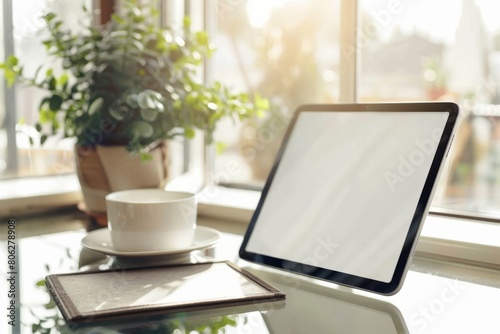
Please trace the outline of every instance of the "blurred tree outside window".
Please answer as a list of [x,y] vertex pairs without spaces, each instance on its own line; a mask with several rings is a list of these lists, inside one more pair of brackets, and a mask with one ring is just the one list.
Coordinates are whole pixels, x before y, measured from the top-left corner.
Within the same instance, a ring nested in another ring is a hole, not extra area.
[[220,126],[216,135],[217,145],[216,170],[229,172],[230,180],[225,174],[222,184],[239,184],[247,187],[256,188],[262,187],[271,167],[292,113],[298,105],[308,103],[332,103],[338,100],[339,89],[338,64],[340,55],[339,34],[339,1],[324,0],[308,1],[301,0],[279,1],[248,0],[235,2],[219,0],[215,41],[217,48],[213,62],[215,79],[225,82],[268,98],[271,106],[270,111],[264,118],[256,118],[248,122],[228,121]]
[[500,24],[496,14],[500,11],[500,3],[494,0],[428,1],[399,1],[391,13],[388,1],[375,1],[361,0],[360,4],[365,40],[361,53],[361,60],[358,86],[360,101],[414,101],[451,100],[458,103],[462,110],[461,123],[456,134],[446,168],[440,179],[440,187],[435,195],[433,205],[454,210],[493,214],[500,213]]

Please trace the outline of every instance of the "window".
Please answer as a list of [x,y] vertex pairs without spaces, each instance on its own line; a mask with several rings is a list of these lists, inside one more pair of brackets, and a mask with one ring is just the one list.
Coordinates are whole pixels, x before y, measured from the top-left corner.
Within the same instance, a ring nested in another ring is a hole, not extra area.
[[500,96],[498,86],[500,79],[500,23],[494,14],[500,9],[498,2],[490,0],[439,1],[389,1],[377,2],[362,0],[359,5],[361,22],[359,36],[361,59],[358,85],[360,101],[415,100],[454,100],[462,106],[462,120],[456,135],[446,171],[442,176],[440,186],[434,198],[433,204],[444,208],[493,214],[500,213]]
[[[290,113],[300,103],[315,102],[324,103],[345,101],[356,102],[454,100],[462,106],[463,116],[454,144],[433,203],[435,207],[477,213],[500,214],[500,75],[500,23],[496,16],[500,7],[494,0],[434,1],[389,0],[385,1],[318,1],[296,0],[266,1],[252,0],[236,1],[218,0],[217,5],[217,29],[215,42],[218,48],[213,65],[216,78],[245,90],[256,91],[270,99],[272,106],[271,112],[265,119],[257,119],[234,125],[230,123],[221,125],[216,136],[218,141],[216,167],[218,171],[233,170],[232,178],[220,180],[224,184],[256,188],[261,187],[270,169]],[[349,42],[339,33],[342,29],[355,36],[355,43]],[[341,95],[342,90],[347,90],[354,79],[354,93]],[[357,21],[346,15],[350,11],[357,14]],[[347,62],[341,65],[342,57],[347,57]]]
[[[37,107],[44,93],[33,88],[23,87],[19,85],[14,88],[6,88],[2,78],[0,100],[0,177],[29,176],[65,173],[73,171],[72,140],[51,140],[41,147],[34,126],[38,118]],[[4,24],[2,50],[2,62],[10,54],[14,53],[24,62],[26,74],[30,75],[34,74],[39,64],[50,61],[44,56],[44,47],[41,42],[44,37],[42,30],[45,24],[41,16],[45,13],[53,11],[65,18],[65,23],[72,29],[79,29],[83,14],[81,9],[84,4],[90,9],[91,0],[63,1],[53,1],[47,0],[34,2],[26,0],[17,1],[7,0],[3,2],[3,18]],[[34,144],[30,145],[30,137],[34,139]]]
[[295,0],[285,1],[266,1],[254,0],[236,1],[218,0],[216,9],[217,27],[215,38],[217,49],[214,55],[213,64],[213,71],[215,79],[228,83],[237,89],[253,93],[257,92],[270,100],[271,106],[269,114],[261,119],[257,118],[235,124],[231,119],[220,125],[216,134],[217,150],[215,175],[226,175],[225,179],[219,180],[223,184],[238,184],[254,188],[261,187],[269,172],[292,113],[297,105],[305,103],[320,102],[326,103],[338,101],[340,83],[338,73],[340,53],[339,34],[339,2],[330,0],[314,1]]

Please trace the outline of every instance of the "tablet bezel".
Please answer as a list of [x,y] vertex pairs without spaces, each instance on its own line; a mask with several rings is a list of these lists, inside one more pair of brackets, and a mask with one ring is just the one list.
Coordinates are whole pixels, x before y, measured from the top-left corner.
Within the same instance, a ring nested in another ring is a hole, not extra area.
[[[264,187],[259,201],[246,232],[238,255],[245,260],[320,279],[346,286],[386,295],[394,294],[400,289],[412,258],[418,238],[431,202],[432,196],[436,188],[439,175],[442,169],[451,144],[458,120],[459,106],[452,102],[414,102],[410,103],[367,103],[345,104],[313,104],[303,105],[295,110],[272,168]],[[270,188],[293,129],[299,115],[308,112],[440,112],[448,112],[448,117],[421,194],[417,205],[391,280],[387,283],[367,278],[287,260],[247,251],[246,247],[249,241]]]

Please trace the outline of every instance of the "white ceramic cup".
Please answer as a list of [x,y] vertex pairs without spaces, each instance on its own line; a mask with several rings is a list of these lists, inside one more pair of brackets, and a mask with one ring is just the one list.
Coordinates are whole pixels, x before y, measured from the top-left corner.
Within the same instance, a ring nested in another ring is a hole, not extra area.
[[106,195],[106,201],[108,224],[114,249],[123,252],[140,252],[173,250],[187,248],[193,243],[196,224],[197,209],[195,195],[187,192],[177,192],[160,189],[136,189],[114,192]]

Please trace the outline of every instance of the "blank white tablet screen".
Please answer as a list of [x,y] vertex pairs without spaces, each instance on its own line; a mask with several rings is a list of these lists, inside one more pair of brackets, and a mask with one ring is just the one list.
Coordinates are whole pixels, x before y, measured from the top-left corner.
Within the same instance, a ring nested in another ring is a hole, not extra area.
[[446,112],[305,112],[299,114],[247,245],[247,251],[359,276],[383,282],[390,282],[394,271],[448,116]]

